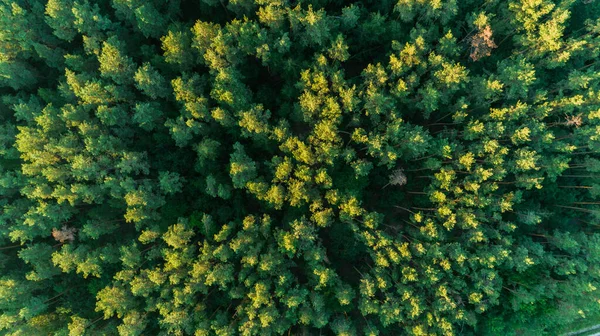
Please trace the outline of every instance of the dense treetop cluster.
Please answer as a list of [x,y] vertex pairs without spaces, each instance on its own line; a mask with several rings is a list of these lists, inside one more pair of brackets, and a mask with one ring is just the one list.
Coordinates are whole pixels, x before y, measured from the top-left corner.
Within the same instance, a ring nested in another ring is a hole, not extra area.
[[370,335],[553,335],[565,324],[600,312],[600,1],[543,0],[0,0],[0,333],[8,335]]

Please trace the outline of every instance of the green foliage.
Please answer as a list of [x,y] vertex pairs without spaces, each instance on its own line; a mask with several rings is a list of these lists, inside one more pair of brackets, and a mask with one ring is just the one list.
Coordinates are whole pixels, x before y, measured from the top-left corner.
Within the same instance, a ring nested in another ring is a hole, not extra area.
[[146,1],[0,0],[0,334],[14,335],[552,335],[574,321],[600,315],[600,231],[600,66],[600,5],[590,0],[433,1],[413,0],[351,1],[208,0]]

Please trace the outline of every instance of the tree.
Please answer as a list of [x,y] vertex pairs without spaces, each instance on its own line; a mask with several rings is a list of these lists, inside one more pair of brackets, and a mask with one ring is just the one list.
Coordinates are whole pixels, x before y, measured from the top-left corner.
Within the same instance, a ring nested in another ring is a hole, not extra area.
[[106,41],[102,43],[102,48],[98,60],[100,64],[99,70],[102,76],[111,79],[118,84],[122,84],[131,83],[135,67],[135,66],[130,58],[124,55],[124,48],[121,42],[115,37],[111,37]]
[[257,175],[257,168],[255,163],[250,157],[246,155],[243,145],[238,142],[233,145],[234,151],[231,155],[230,168],[229,172],[232,179],[233,185],[236,188],[242,188],[249,182],[254,179]]
[[315,335],[500,335],[566,333],[570,322],[600,315],[598,282],[600,197],[599,170],[600,6],[588,1],[425,1],[421,0],[343,1],[310,0],[297,3],[275,0],[138,1],[0,0],[0,333],[10,335],[157,335]]

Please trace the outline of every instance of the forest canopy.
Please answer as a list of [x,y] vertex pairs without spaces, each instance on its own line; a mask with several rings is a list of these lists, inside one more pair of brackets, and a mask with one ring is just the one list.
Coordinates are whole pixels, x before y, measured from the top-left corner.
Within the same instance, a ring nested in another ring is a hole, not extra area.
[[0,333],[8,335],[341,335],[554,335],[567,324],[600,313],[600,0],[541,0],[0,0]]

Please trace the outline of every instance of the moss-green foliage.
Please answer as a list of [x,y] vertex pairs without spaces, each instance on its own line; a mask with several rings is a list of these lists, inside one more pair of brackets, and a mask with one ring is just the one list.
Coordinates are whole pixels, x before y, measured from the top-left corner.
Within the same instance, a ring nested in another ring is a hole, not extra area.
[[160,1],[0,0],[0,333],[10,335],[524,335],[555,334],[571,322],[600,314],[600,179],[600,5],[597,1],[549,0],[428,1],[418,0],[240,0]]

